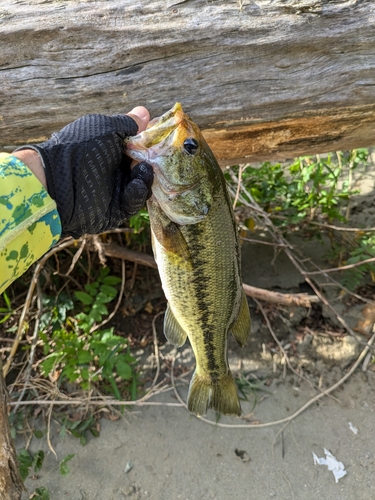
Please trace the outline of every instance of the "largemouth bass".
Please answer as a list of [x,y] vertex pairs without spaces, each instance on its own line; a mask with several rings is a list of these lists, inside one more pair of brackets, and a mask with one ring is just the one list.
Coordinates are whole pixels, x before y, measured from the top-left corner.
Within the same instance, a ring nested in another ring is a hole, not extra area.
[[171,110],[151,122],[145,131],[129,139],[126,145],[128,155],[137,160],[146,161],[152,165],[154,172],[152,196],[147,203],[151,225],[153,251],[168,304],[164,320],[164,335],[174,346],[182,346],[188,336],[196,359],[196,368],[190,383],[188,398],[188,409],[195,414],[204,416],[209,408],[228,415],[241,415],[241,410],[236,386],[227,361],[227,338],[230,331],[242,347],[246,343],[250,330],[250,316],[247,300],[242,288],[238,232],[223,173],[199,129],[183,111],[179,102]]

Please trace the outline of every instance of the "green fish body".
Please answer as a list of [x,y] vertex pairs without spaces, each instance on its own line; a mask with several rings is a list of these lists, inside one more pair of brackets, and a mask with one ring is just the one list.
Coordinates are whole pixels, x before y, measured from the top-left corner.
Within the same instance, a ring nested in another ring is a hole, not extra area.
[[246,343],[250,330],[250,318],[248,304],[242,287],[238,233],[224,177],[218,164],[197,126],[183,112],[180,105],[176,104],[170,111],[151,124],[150,128],[129,140],[127,144],[127,153],[135,159],[147,161],[153,166],[155,177],[152,189],[153,195],[147,203],[151,224],[153,250],[168,303],[164,321],[164,333],[168,340],[176,346],[182,346],[188,336],[196,359],[196,368],[189,387],[188,408],[195,415],[205,415],[209,407],[225,415],[241,415],[241,410],[236,386],[228,365],[227,356],[227,338],[230,331],[242,347]]

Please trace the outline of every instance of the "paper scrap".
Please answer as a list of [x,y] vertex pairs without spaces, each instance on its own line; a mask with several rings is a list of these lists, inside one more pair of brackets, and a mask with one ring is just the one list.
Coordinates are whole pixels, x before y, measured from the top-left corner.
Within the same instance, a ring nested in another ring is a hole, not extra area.
[[326,454],[326,458],[318,458],[313,452],[314,464],[322,465],[326,465],[329,471],[333,473],[336,483],[343,477],[347,474],[347,472],[343,463],[338,461],[331,453],[331,452],[324,447],[324,453]]
[[358,429],[350,422],[348,422],[349,427],[351,431],[355,434],[359,433],[358,432]]

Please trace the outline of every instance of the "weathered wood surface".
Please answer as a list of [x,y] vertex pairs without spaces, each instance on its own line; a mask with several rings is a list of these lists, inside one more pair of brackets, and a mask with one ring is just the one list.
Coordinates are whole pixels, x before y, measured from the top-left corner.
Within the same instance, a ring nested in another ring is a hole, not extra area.
[[31,0],[27,2],[4,0],[0,3],[0,147],[40,140],[79,116],[90,112],[111,113],[128,110],[139,104],[147,105],[154,117],[167,110],[177,101],[181,101],[185,109],[204,130],[209,143],[220,160],[284,158],[310,152],[320,152],[375,144],[375,8],[372,0],[337,0],[229,0],[123,0],[91,1]]

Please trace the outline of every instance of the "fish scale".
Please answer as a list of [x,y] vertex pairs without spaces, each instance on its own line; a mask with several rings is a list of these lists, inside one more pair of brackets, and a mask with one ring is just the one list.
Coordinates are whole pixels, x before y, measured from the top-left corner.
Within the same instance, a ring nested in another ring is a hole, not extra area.
[[164,322],[164,334],[174,345],[181,346],[189,338],[196,360],[196,368],[189,387],[188,408],[193,414],[204,415],[210,407],[224,414],[239,415],[241,411],[236,386],[229,368],[227,358],[227,338],[230,331],[242,347],[246,341],[250,331],[250,319],[247,301],[242,288],[238,233],[223,173],[197,126],[184,114],[180,105],[176,104],[174,108],[153,123],[149,129],[130,139],[127,145],[129,155],[136,159],[148,161],[154,168],[155,179],[152,188],[153,195],[148,203],[151,226],[153,250],[168,304]]

